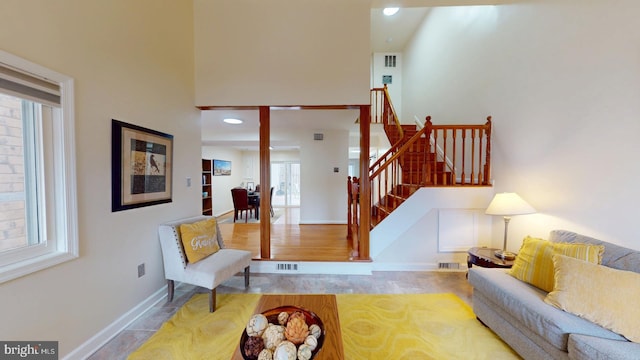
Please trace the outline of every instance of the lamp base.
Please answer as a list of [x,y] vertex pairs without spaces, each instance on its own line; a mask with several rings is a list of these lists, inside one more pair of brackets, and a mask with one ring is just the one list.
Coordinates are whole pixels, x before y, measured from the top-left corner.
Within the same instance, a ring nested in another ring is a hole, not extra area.
[[494,254],[495,256],[504,260],[513,260],[516,258],[516,254],[512,252],[503,250],[498,250],[494,252]]

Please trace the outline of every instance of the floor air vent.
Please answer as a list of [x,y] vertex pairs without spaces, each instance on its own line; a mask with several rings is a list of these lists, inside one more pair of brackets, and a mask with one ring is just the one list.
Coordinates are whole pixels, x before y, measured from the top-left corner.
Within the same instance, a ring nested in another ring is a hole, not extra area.
[[280,263],[276,264],[276,270],[281,271],[297,271],[298,269],[298,264],[294,263]]
[[438,268],[441,269],[460,269],[460,264],[458,263],[448,262],[450,263],[438,263]]

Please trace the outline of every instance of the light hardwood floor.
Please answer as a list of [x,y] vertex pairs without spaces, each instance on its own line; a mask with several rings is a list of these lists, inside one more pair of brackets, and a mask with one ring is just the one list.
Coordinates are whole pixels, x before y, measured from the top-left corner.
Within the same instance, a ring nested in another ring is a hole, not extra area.
[[[347,225],[329,225],[299,224],[299,208],[286,208],[276,210],[281,214],[275,222],[271,224],[271,260],[290,261],[331,261],[346,262],[350,261],[350,247],[347,238]],[[248,250],[252,252],[254,258],[258,259],[260,255],[260,223],[245,223],[241,220],[235,223],[228,220],[233,216],[232,212],[218,217],[220,229],[226,246],[230,248]]]

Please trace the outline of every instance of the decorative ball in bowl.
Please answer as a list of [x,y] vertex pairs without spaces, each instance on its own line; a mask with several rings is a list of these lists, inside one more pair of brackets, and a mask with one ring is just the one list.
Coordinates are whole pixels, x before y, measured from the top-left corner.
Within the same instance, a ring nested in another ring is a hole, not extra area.
[[259,314],[254,314],[247,323],[240,340],[240,352],[245,360],[308,360],[313,359],[322,347],[325,337],[325,330],[321,319],[314,312],[295,306],[282,306],[267,310]]

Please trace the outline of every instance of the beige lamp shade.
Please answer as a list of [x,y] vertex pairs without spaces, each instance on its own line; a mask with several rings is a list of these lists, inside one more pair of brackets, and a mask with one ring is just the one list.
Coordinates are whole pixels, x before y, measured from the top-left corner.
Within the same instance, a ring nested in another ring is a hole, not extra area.
[[488,215],[497,215],[506,216],[530,214],[534,213],[537,211],[519,196],[515,193],[497,193],[494,197],[485,212]]
[[505,224],[503,247],[502,249],[495,252],[495,256],[505,260],[513,260],[517,255],[506,250],[507,246],[507,241],[508,225],[512,215],[521,215],[535,213],[535,209],[515,193],[497,193],[494,197],[485,212],[486,214],[503,216]]

